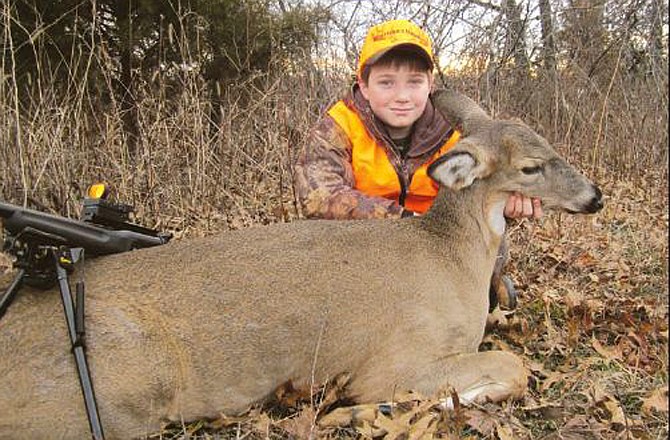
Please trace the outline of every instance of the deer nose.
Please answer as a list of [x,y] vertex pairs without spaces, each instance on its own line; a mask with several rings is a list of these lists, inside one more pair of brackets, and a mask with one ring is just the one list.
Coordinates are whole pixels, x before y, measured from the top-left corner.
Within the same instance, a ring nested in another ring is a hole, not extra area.
[[604,205],[601,191],[598,187],[594,186],[594,192],[595,192],[594,196],[589,203],[586,209],[588,213],[594,213],[602,209]]

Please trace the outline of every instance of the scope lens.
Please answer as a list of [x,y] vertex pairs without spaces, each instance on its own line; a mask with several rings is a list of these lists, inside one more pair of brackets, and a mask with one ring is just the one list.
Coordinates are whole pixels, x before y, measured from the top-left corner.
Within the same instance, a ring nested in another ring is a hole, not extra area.
[[108,193],[107,189],[105,185],[101,183],[91,185],[88,189],[88,197],[96,199],[106,198],[108,194]]

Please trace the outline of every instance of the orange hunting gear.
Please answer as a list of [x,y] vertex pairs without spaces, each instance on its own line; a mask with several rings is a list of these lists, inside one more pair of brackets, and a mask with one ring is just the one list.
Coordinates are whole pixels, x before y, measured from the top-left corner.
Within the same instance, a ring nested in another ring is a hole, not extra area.
[[[399,201],[402,192],[402,186],[398,172],[389,159],[386,149],[378,144],[373,137],[369,134],[357,113],[348,107],[342,100],[329,109],[328,113],[345,133],[352,143],[352,164],[355,180],[355,189],[367,194]],[[430,207],[438,191],[438,184],[427,175],[427,168],[433,161],[442,155],[460,139],[460,133],[455,130],[449,138],[439,149],[428,162],[420,166],[410,178],[410,182],[404,202],[405,208],[418,213],[425,213]]]
[[372,64],[392,48],[403,45],[410,45],[418,48],[421,53],[425,55],[432,68],[433,64],[433,55],[431,41],[427,34],[419,27],[413,23],[407,20],[391,20],[372,27],[369,31],[363,44],[359,57],[357,73],[359,77],[362,77],[362,73],[366,64]]

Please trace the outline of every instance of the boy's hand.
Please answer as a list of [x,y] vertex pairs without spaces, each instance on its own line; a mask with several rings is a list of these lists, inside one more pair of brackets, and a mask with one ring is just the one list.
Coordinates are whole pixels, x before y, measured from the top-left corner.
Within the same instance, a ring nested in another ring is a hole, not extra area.
[[512,193],[508,199],[504,209],[504,215],[509,218],[517,219],[522,218],[527,218],[531,217],[536,219],[541,217],[543,213],[540,199],[526,197],[518,193]]

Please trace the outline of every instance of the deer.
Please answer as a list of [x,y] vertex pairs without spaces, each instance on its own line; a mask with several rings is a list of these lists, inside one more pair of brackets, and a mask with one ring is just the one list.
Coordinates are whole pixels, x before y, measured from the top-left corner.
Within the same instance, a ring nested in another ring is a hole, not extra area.
[[[504,202],[511,191],[542,199],[544,208],[574,213],[595,213],[604,206],[600,189],[558,155],[546,140],[521,121],[493,119],[473,101],[453,90],[436,91],[433,102],[462,131],[462,139],[429,167],[429,175],[441,186],[433,206],[425,215],[402,219],[329,221],[305,220],[239,229],[205,237],[177,240],[165,245],[86,260],[82,270],[86,281],[86,352],[106,439],[142,438],[159,431],[166,424],[238,414],[267,400],[281,384],[291,383],[297,388],[324,383],[345,372],[349,376],[346,392],[354,402],[390,402],[397,390],[412,390],[429,397],[450,386],[464,402],[498,401],[522,398],[527,388],[527,371],[518,355],[504,351],[479,351],[487,320],[489,284],[505,227]],[[25,287],[0,323],[0,438],[83,438],[90,434],[57,290],[42,291]]]

